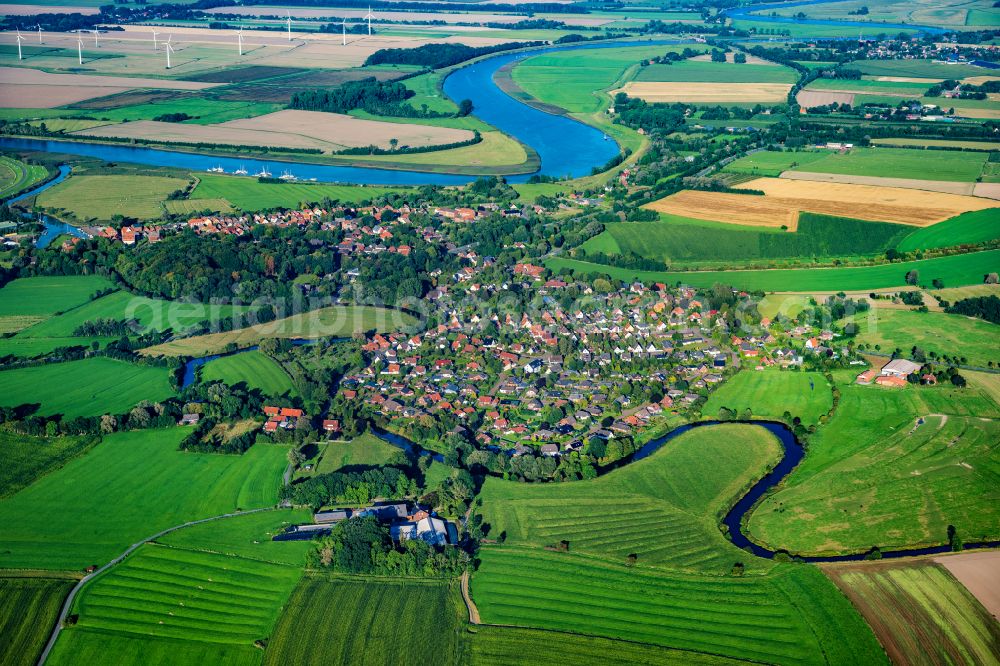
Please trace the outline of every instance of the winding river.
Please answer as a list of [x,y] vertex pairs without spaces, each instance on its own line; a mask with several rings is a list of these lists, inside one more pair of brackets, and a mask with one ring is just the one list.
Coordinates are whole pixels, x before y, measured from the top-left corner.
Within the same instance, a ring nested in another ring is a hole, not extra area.
[[[61,235],[69,235],[81,238],[89,237],[86,233],[76,227],[46,215],[42,214],[40,220],[45,228],[43,232],[35,241],[36,247],[45,248],[56,238]],[[63,181],[69,176],[71,169],[68,165],[60,165],[58,175],[45,183],[8,200],[6,204],[13,204],[33,196]],[[33,218],[32,213],[22,213],[25,218]]]

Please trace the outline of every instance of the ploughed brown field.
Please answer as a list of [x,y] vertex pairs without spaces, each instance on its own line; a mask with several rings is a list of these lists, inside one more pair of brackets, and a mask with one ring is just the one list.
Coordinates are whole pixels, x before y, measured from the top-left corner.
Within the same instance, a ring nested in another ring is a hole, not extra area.
[[200,90],[217,84],[121,76],[91,76],[80,74],[57,74],[19,67],[0,67],[0,106],[14,108],[52,108],[92,98],[116,94],[137,88],[148,88],[172,90]]
[[471,140],[475,135],[468,130],[412,124],[365,120],[346,115],[313,111],[283,110],[252,118],[235,120],[213,125],[199,125],[149,121],[141,121],[101,126],[75,132],[80,136],[137,138],[154,137],[163,142],[194,143],[200,142],[229,145],[248,145],[270,147],[314,148],[329,152],[351,147],[361,147],[373,145],[389,149],[391,139],[397,139],[399,146],[432,146]]
[[822,565],[822,569],[851,601],[869,623],[893,663],[917,666],[943,664],[1000,664],[1000,625],[966,588],[942,566],[928,559],[890,562],[871,562]]
[[819,90],[802,90],[796,94],[796,101],[804,108],[811,108],[833,104],[832,103],[854,105],[855,93]]

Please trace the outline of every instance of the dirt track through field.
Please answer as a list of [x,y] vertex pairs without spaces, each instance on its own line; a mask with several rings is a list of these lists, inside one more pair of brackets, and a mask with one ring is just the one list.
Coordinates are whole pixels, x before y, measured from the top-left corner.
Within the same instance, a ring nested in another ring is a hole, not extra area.
[[936,558],[935,561],[943,566],[970,591],[995,618],[1000,618],[1000,551],[982,551]]

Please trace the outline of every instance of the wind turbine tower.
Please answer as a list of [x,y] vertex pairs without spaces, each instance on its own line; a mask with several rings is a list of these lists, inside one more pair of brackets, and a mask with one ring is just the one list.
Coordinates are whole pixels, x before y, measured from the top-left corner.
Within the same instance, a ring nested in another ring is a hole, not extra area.
[[342,19],[342,34],[343,46],[346,46],[346,17]]
[[18,53],[18,59],[23,61],[22,49],[22,45],[21,47],[22,42],[25,38],[20,33],[19,29],[17,29],[17,36],[16,34]]
[[371,8],[369,5],[368,14],[364,17],[368,23],[368,34],[370,37],[372,33],[371,26],[371,21],[374,16],[371,10]]
[[238,50],[239,56],[243,57],[243,28],[241,25],[237,35],[238,39]]
[[39,23],[37,26],[38,38],[39,45],[40,44],[42,44],[42,29]]
[[290,10],[286,10],[287,12],[286,24],[287,30],[287,38],[290,43],[292,39],[291,29],[292,21],[290,14]]
[[99,30],[96,28],[92,30],[95,40],[95,47],[99,46]]
[[83,64],[82,55],[83,39],[78,33],[78,62],[81,66]]
[[167,63],[166,68],[169,69],[171,68],[171,55],[174,51],[172,44],[172,35],[169,35],[166,43],[165,44],[166,57]]
[[158,46],[157,37],[159,33],[154,29],[156,28],[152,28],[151,30],[154,46],[154,51],[158,51]]

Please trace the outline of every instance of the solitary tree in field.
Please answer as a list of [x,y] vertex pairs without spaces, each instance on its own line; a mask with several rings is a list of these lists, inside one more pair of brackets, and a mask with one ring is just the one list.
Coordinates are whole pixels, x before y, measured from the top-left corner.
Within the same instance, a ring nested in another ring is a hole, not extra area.
[[905,279],[907,284],[912,285],[916,285],[919,280],[919,272],[915,269],[907,272]]
[[391,150],[394,151],[397,149],[399,142],[400,141],[396,138],[391,138],[389,142]]

